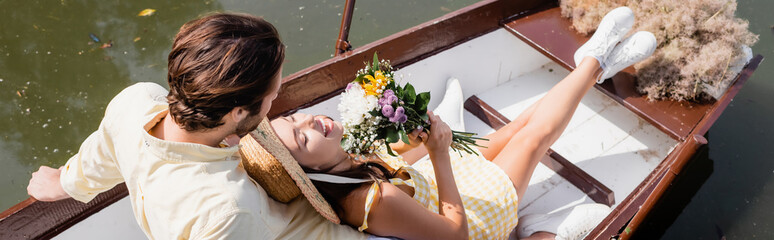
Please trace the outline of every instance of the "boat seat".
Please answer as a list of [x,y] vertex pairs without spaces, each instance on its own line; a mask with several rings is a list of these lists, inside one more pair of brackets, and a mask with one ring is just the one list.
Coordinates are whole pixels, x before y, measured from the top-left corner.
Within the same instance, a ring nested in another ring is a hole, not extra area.
[[[599,90],[666,133],[676,140],[685,140],[702,119],[709,113],[713,104],[699,104],[687,102],[679,102],[671,100],[661,100],[651,101],[635,90],[635,79],[632,74],[635,70],[630,67],[613,77],[613,81],[609,80],[594,86]],[[573,56],[575,51],[591,36],[585,36],[572,29],[570,20],[561,16],[561,8],[553,4],[535,13],[526,14],[522,17],[517,16],[514,20],[507,20],[501,23],[504,28],[564,68],[571,71],[575,68]]]
[[[595,202],[609,206],[613,206],[615,202],[613,191],[609,188],[577,166],[550,148],[547,152],[548,158],[542,158],[541,162],[546,166],[568,181],[587,195]],[[474,95],[466,100],[464,104],[465,109],[495,130],[505,126],[510,120],[488,104]]]

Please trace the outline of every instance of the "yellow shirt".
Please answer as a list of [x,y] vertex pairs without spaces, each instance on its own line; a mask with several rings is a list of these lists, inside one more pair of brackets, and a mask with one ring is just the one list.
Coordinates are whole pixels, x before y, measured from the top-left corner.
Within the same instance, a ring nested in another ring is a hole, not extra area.
[[137,223],[150,239],[365,239],[366,235],[358,232],[347,226],[334,224],[321,217],[304,198],[299,198],[288,204],[283,204],[272,200],[262,188],[254,182],[240,166],[239,146],[216,148],[199,144],[165,141],[148,134],[148,130],[166,115],[168,108],[166,100],[167,90],[155,83],[139,83],[125,89],[110,102],[99,128],[84,141],[78,153],[68,160],[60,178],[63,189],[76,200],[87,203],[98,194],[107,190],[122,182],[126,183]]

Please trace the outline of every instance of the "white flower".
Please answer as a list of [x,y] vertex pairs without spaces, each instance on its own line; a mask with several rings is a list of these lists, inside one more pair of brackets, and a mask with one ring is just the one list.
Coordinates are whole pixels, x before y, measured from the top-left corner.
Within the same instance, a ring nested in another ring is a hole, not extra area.
[[369,101],[362,101],[366,96],[365,92],[359,84],[355,84],[343,93],[340,104],[338,105],[338,109],[341,114],[342,122],[345,127],[357,125],[363,122],[365,117],[375,104],[370,104]]

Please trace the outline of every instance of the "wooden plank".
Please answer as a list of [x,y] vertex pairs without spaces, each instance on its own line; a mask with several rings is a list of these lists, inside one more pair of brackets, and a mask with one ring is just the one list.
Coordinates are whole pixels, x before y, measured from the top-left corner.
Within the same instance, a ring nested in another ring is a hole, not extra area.
[[0,218],[0,239],[48,239],[57,235],[75,224],[128,195],[126,185],[122,183],[108,191],[104,192],[100,194],[88,203],[83,203],[71,198],[53,202],[46,202],[38,201],[31,197],[2,213],[2,218]]
[[[571,183],[586,194],[593,200],[598,203],[604,204],[611,207],[615,202],[614,194],[612,190],[553,150],[549,149],[546,154],[550,156],[549,158],[544,158],[540,161],[546,166]],[[499,129],[508,124],[510,120],[475,95],[473,95],[465,101],[464,105],[467,110],[490,126],[495,129]]]

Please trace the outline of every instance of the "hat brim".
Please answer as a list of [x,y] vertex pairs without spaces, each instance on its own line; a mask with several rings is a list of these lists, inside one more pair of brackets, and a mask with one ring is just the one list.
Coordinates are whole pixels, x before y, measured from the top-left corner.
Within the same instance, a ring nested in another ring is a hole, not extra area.
[[[240,140],[243,165],[251,177],[253,177],[267,192],[273,198],[279,201],[286,202],[296,197],[292,195],[298,195],[297,191],[293,193],[292,185],[296,186],[317,212],[330,221],[339,224],[340,220],[330,205],[319,192],[294,158],[278,137],[268,119],[264,119],[259,125],[257,129],[244,137]],[[265,179],[259,180],[263,176],[274,176],[274,179]],[[253,166],[258,165],[271,167],[247,167],[247,165]],[[291,184],[287,179],[288,175],[294,184]],[[254,154],[263,151],[269,154]]]

